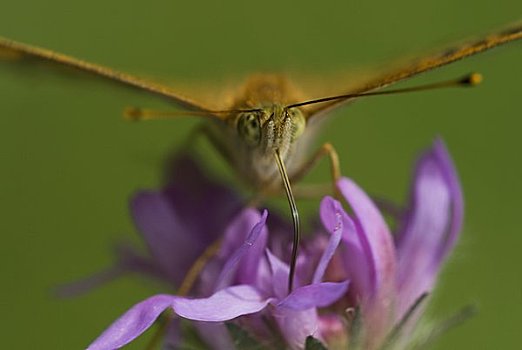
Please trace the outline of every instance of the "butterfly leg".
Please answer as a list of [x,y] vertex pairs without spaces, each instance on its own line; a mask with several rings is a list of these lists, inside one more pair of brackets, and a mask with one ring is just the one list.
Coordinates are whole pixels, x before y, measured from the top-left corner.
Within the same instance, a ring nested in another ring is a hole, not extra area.
[[[194,262],[186,274],[181,284],[178,289],[176,294],[180,296],[188,296],[199,276],[209,260],[216,255],[220,248],[221,247],[222,239],[218,239],[208,246],[198,258]],[[144,350],[153,350],[158,348],[158,344],[164,337],[168,327],[174,316],[173,312],[167,312],[157,322],[157,327],[153,335]]]
[[340,197],[336,185],[337,182],[341,176],[340,164],[339,159],[337,152],[334,147],[331,143],[325,143],[311,156],[309,160],[304,163],[292,176],[292,182],[298,182],[314,168],[320,160],[327,156],[330,161],[330,168],[333,190],[336,197]]
[[[201,272],[204,268],[209,260],[219,251],[221,244],[221,239],[217,239],[216,241],[210,244],[194,262],[185,276],[183,281],[178,290],[178,295],[188,295]],[[187,143],[191,146],[194,141],[200,136],[204,137],[227,162],[231,162],[222,144],[216,136],[211,127],[206,124],[202,124],[191,132],[190,136],[188,139]],[[192,149],[192,147],[187,147],[188,148]]]
[[[220,238],[210,244],[196,259],[188,270],[181,283],[177,291],[177,295],[182,296],[188,296],[199,276],[207,264],[217,253],[221,247],[222,239]],[[211,129],[206,124],[202,124],[191,132],[183,149],[193,149],[194,142],[200,137],[202,137],[207,140],[217,151],[221,155],[226,159],[224,151]],[[158,344],[163,339],[168,327],[174,316],[172,313],[167,313],[157,321],[158,324],[155,332],[146,346],[144,350],[153,350],[158,348]]]
[[200,136],[207,140],[210,144],[217,152],[227,163],[231,164],[232,160],[229,155],[219,138],[208,124],[202,124],[192,130],[188,137],[186,142],[185,149],[193,149],[193,144]]

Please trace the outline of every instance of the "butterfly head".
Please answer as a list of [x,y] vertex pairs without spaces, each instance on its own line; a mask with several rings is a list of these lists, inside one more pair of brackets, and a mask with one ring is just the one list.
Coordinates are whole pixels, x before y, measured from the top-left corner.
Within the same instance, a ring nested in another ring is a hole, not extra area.
[[239,136],[248,147],[261,149],[262,151],[271,153],[277,149],[284,153],[299,137],[303,132],[306,125],[306,120],[302,111],[297,108],[287,108],[280,104],[271,104],[254,109],[241,111],[236,115],[235,122],[236,128]]

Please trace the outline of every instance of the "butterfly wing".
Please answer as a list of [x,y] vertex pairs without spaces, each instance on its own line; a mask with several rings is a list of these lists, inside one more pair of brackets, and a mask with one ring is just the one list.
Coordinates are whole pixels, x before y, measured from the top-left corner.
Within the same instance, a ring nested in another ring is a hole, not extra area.
[[[485,37],[485,38],[467,43],[453,46],[436,54],[421,58],[415,60],[406,65],[401,66],[365,83],[355,87],[348,91],[342,92],[336,95],[359,94],[377,90],[428,71],[493,48],[500,45],[522,38],[522,24],[500,32]],[[342,99],[323,103],[308,107],[308,118],[315,118],[337,107],[340,107],[355,98]]]
[[121,85],[143,91],[162,98],[187,110],[201,113],[212,117],[214,116],[210,109],[190,99],[179,94],[170,87],[147,80],[97,64],[92,63],[46,49],[26,44],[0,37],[0,58],[22,60],[27,58],[45,62],[60,66],[70,67],[104,79],[108,81],[119,83]]

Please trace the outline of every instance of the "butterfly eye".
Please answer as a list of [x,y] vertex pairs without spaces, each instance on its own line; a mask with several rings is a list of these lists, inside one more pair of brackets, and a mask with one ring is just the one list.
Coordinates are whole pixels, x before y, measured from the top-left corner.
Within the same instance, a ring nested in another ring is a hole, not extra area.
[[258,144],[261,138],[261,127],[259,119],[257,113],[245,113],[240,115],[238,121],[237,125],[237,129],[239,134],[248,145],[254,146]]
[[293,127],[292,134],[292,141],[296,140],[304,132],[306,124],[306,120],[303,114],[299,109],[293,108],[292,109],[288,109],[286,112],[287,117],[291,119]]

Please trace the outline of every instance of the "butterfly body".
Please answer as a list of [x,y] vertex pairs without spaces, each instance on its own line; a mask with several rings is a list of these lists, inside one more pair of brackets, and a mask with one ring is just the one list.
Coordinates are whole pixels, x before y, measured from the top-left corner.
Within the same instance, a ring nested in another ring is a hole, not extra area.
[[296,173],[303,162],[309,147],[313,128],[306,127],[306,110],[297,108],[285,109],[287,105],[301,100],[295,89],[291,88],[289,81],[282,76],[266,75],[256,75],[247,81],[239,96],[229,108],[232,112],[221,120],[214,120],[210,129],[210,139],[242,180],[259,191],[281,189],[281,179],[277,165],[274,159],[274,153],[277,149],[285,163],[290,178]]

